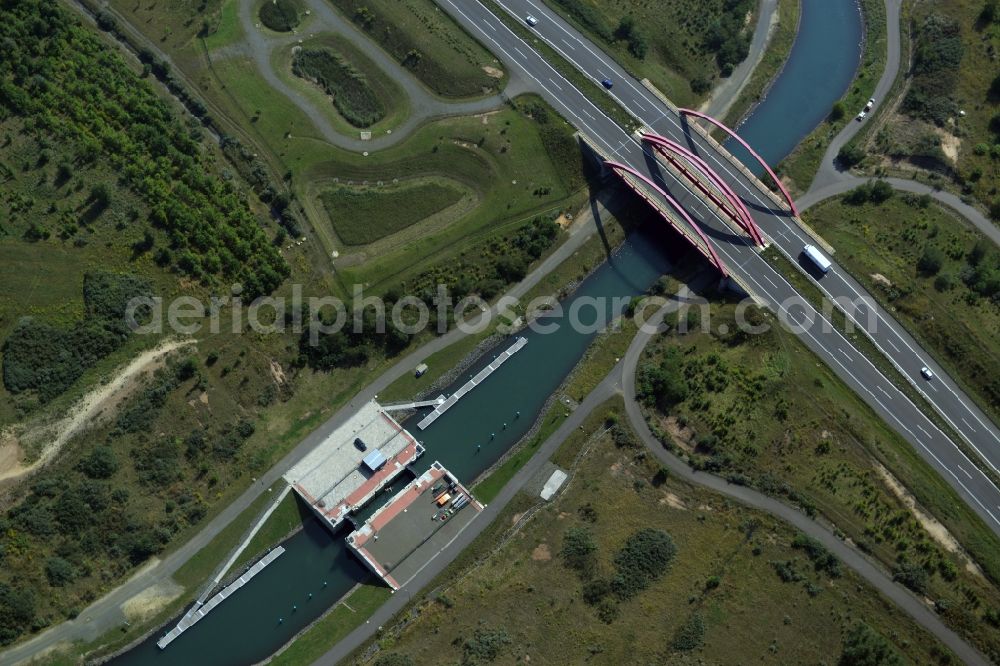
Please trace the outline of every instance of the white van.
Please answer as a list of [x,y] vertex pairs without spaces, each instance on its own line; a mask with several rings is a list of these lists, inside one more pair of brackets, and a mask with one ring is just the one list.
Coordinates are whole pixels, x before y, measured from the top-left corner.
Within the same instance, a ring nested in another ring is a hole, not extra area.
[[814,245],[805,245],[803,249],[804,254],[824,273],[828,273],[832,265],[832,264]]

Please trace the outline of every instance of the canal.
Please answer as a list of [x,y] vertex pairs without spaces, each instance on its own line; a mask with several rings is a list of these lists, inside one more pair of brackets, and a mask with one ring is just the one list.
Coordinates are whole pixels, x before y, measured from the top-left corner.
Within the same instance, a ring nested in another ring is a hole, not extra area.
[[[803,0],[798,32],[786,64],[761,101],[736,129],[741,137],[772,167],[788,156],[799,143],[830,114],[833,105],[847,89],[857,72],[862,52],[863,27],[858,0]],[[737,141],[730,139],[722,144],[753,172],[760,175],[764,170]]]
[[[523,332],[529,344],[425,431],[418,431],[415,418],[404,424],[428,449],[415,466],[417,473],[437,459],[464,480],[471,480],[490,467],[528,431],[549,398],[577,364],[602,324],[610,321],[629,298],[643,293],[671,263],[666,248],[683,246],[681,241],[647,225],[632,233],[611,258],[592,273],[563,306],[564,315],[585,304],[576,314],[583,327],[560,325],[554,333]],[[113,661],[114,666],[183,665],[241,666],[265,659],[326,610],[357,583],[371,580],[367,570],[350,554],[344,542],[348,527],[333,535],[314,518],[308,518],[302,530],[283,544],[286,551],[246,586],[162,651],[156,645],[159,632]],[[740,132],[771,165],[780,161],[821,121],[850,84],[859,62],[862,27],[857,0],[803,0],[799,32],[787,63],[766,97],[740,127]],[[489,353],[444,391],[448,395],[493,358]],[[751,157],[727,144],[752,170],[758,167]],[[589,303],[603,302],[597,309]]]

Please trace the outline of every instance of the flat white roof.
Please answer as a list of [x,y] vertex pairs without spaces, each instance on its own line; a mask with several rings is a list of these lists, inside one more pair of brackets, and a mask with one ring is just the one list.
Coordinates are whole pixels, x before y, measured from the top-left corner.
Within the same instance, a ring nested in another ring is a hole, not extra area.
[[[368,482],[376,475],[379,487],[389,481],[422,451],[414,438],[374,401],[367,403],[284,475],[287,482],[309,502],[335,524],[341,521],[360,499],[371,495],[366,487],[373,484]],[[367,458],[371,458],[376,452],[393,467],[374,473],[374,469],[361,465]],[[354,444],[358,438],[366,445],[364,450]],[[343,510],[331,515],[337,507],[346,502]],[[355,492],[364,489],[360,496]],[[401,459],[393,460],[402,453]]]

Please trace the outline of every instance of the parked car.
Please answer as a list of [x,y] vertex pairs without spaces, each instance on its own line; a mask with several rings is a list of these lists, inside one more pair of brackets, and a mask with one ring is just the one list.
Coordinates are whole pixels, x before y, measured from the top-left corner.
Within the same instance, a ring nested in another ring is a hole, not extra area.
[[606,78],[601,81],[601,83],[605,88],[610,90],[613,86],[613,83],[611,79],[607,78]]
[[533,27],[537,25],[538,21],[538,19],[532,15],[531,16],[530,14],[526,16],[525,20],[528,25]]
[[859,121],[865,120],[863,119],[867,116],[867,112],[866,110],[862,110],[855,118]]
[[875,99],[874,98],[870,98],[867,103],[863,110],[867,112],[871,111],[875,103]]
[[934,373],[927,367],[925,366],[921,368],[921,374],[925,380],[932,380],[934,377]]

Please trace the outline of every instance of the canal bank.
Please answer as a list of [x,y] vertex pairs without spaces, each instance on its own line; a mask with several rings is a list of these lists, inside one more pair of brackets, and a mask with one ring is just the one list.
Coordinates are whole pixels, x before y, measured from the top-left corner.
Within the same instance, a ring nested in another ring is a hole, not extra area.
[[[576,303],[588,303],[594,296],[607,299],[604,307],[578,312],[582,322],[589,322],[586,332],[573,332],[569,326],[549,335],[532,335],[525,349],[444,417],[419,436],[428,451],[424,465],[439,459],[461,478],[470,479],[492,466],[528,431],[547,400],[580,359],[602,324],[612,319],[616,311],[610,299],[626,299],[642,293],[658,277],[668,261],[663,238],[647,229],[640,229],[563,304],[569,310]],[[266,658],[368,575],[342,544],[346,532],[332,535],[312,518],[301,532],[285,543],[286,553],[210,619],[205,620],[162,652],[155,648],[155,636],[113,662],[124,664],[244,664]],[[860,21],[855,2],[829,2],[804,0],[799,37],[788,63],[771,91],[741,128],[769,161],[775,163],[817,124],[850,82],[857,64],[843,68],[848,73],[842,87],[828,78],[821,50],[860,33]],[[303,594],[316,593],[316,584],[326,583],[331,593],[313,597],[318,603],[301,604]],[[803,120],[802,97],[807,97],[813,125]],[[789,72],[796,74],[786,93],[776,94]],[[797,62],[812,63],[807,77],[791,65]],[[841,12],[816,11],[827,5],[838,5]],[[283,575],[290,583],[285,590],[280,584]],[[481,366],[474,364],[468,371],[473,375]],[[489,364],[490,353],[478,363]],[[465,383],[465,372],[455,383]]]

